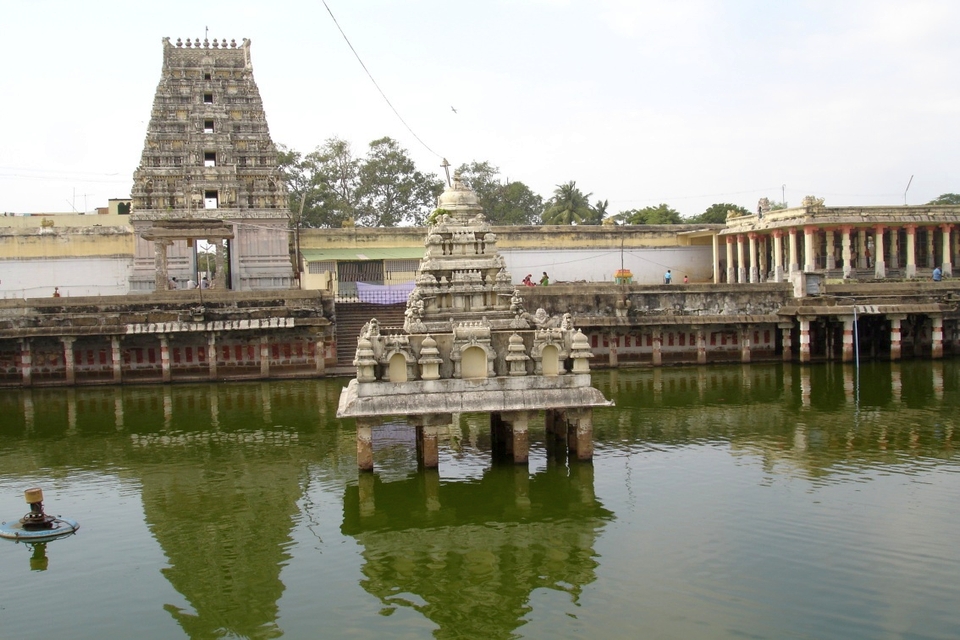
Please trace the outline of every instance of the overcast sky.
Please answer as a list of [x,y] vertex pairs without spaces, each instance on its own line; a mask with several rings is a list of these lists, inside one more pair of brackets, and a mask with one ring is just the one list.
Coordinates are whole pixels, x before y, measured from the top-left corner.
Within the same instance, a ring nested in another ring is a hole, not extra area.
[[412,132],[395,115],[364,72],[320,0],[275,2],[261,0],[132,2],[112,1],[6,0],[0,21],[0,65],[4,98],[0,102],[0,211],[22,212],[91,210],[113,197],[127,197],[141,153],[162,61],[161,37],[202,38],[251,39],[253,67],[274,141],[307,152],[334,136],[348,140],[360,156],[370,141],[386,135],[398,139],[424,171],[440,173],[441,156],[456,166],[477,159],[499,166],[503,177],[524,182],[547,199],[557,184],[572,180],[595,200],[609,199],[611,213],[665,202],[686,215],[696,215],[715,202],[732,202],[754,210],[760,196],[796,204],[807,194],[825,198],[827,205],[904,204],[922,204],[945,192],[960,192],[960,37],[960,2],[905,0],[754,1],[528,0],[326,0],[367,67]]

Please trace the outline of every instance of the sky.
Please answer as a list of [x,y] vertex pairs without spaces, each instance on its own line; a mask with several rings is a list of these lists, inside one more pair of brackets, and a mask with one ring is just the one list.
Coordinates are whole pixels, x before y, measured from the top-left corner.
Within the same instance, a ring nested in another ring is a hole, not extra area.
[[[111,198],[128,197],[143,145],[162,62],[161,38],[251,39],[253,67],[273,141],[307,153],[334,136],[348,141],[358,157],[372,140],[390,135],[408,151],[421,171],[442,174],[442,157],[454,165],[483,160],[499,167],[502,178],[521,181],[547,199],[559,184],[573,180],[593,201],[608,200],[610,213],[666,203],[687,217],[727,201],[754,210],[761,196],[797,206],[807,194],[824,198],[827,205],[923,204],[947,192],[960,192],[960,37],[960,4],[954,1],[630,0],[325,0],[266,2],[262,0],[132,2],[108,0],[6,0],[0,22],[0,213],[91,211]],[[343,38],[327,6],[395,110],[385,101]]]

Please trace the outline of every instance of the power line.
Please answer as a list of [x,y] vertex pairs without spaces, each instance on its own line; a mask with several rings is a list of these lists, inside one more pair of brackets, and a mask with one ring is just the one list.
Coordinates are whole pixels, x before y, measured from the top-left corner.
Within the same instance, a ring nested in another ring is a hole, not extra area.
[[425,143],[413,130],[406,122],[393,105],[367,68],[345,33],[327,4],[326,0],[322,0],[324,5],[336,26],[351,50],[371,81],[377,89],[385,101],[401,122],[419,143],[430,152],[439,157],[443,157]]

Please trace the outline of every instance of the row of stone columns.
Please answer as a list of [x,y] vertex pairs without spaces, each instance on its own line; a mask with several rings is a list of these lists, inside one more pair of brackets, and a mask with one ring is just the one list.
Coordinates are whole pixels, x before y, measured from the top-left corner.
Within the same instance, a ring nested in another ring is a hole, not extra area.
[[[756,329],[751,325],[744,325],[738,329],[739,340],[741,355],[741,362],[747,363],[751,361],[753,344],[752,333]],[[657,327],[651,329],[651,364],[655,366],[661,366],[663,362],[663,332],[661,328]],[[706,330],[699,327],[696,331],[696,344],[697,364],[706,364],[708,360],[708,354],[706,338]],[[614,333],[608,336],[608,365],[612,368],[619,366],[618,340],[618,334]]]
[[[581,461],[591,461],[593,454],[592,408],[551,409],[545,410],[545,428],[548,448],[558,444],[565,445],[569,454]],[[490,412],[491,443],[493,455],[520,465],[529,463],[529,422],[535,411]],[[439,429],[454,424],[453,416],[449,414],[423,414],[409,417],[416,429],[417,466],[423,469],[435,469],[439,466],[438,443]],[[380,424],[379,418],[357,418],[357,463],[359,471],[373,471],[373,428]]]
[[[843,322],[843,335],[841,356],[842,362],[852,362],[855,358],[855,338],[856,324],[854,316],[845,316],[840,318]],[[903,315],[888,314],[887,319],[891,322],[890,339],[890,360],[895,361],[900,360],[902,354],[901,331],[901,321],[907,317]],[[931,358],[938,359],[943,358],[943,316],[931,315]],[[811,361],[810,319],[799,319],[800,335],[799,362],[806,363]],[[784,351],[784,360],[789,360],[791,350],[789,343],[790,326],[783,329]]]
[[[726,236],[727,283],[756,283],[762,281],[768,270],[766,259],[769,237],[773,238],[772,259],[773,282],[783,282],[787,276],[800,270],[796,229],[774,229],[769,234],[754,232]],[[878,224],[871,227],[857,227],[856,261],[852,242],[854,226],[825,227],[826,256],[825,269],[836,269],[836,231],[841,233],[841,266],[845,278],[849,278],[855,269],[873,266],[875,278],[886,278],[888,258],[892,265],[899,261],[899,243],[898,228]],[[816,262],[818,237],[821,227],[809,225],[802,228],[804,247],[803,270],[809,272],[817,270]],[[941,224],[943,260],[940,265],[944,276],[952,276],[953,245],[956,235],[952,234],[953,224]],[[905,277],[912,278],[917,276],[916,249],[916,225],[903,225],[906,232],[906,252]],[[934,230],[938,227],[928,227],[927,242],[928,268],[934,268]],[[885,251],[885,233],[891,230],[889,248]],[[785,264],[783,240],[785,234],[787,238],[787,260]],[[872,251],[867,236],[872,232],[873,239]],[[719,280],[717,271],[714,280]]]
[[[59,338],[63,348],[62,355],[64,360],[65,384],[70,385],[76,384],[76,369],[74,355],[74,348],[77,338],[73,336],[64,336]],[[33,359],[30,339],[26,338],[20,340],[20,365],[21,381],[23,386],[31,386],[33,377]],[[161,374],[163,382],[172,382],[172,370],[170,354],[170,336],[166,334],[157,334],[160,351]],[[112,383],[121,384],[123,379],[121,336],[110,336],[111,351]],[[207,337],[208,355],[207,359],[209,380],[217,380],[218,368],[216,353],[218,332],[208,332]],[[260,335],[260,375],[264,378],[270,377],[270,346],[269,335]],[[324,348],[325,342],[322,334],[318,334],[315,339],[315,353],[314,357],[317,375],[322,375],[325,371]]]

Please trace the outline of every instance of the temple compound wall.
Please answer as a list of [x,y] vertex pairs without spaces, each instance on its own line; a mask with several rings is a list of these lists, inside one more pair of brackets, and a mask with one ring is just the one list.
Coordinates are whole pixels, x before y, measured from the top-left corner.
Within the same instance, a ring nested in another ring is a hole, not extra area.
[[[279,174],[277,150],[270,137],[261,97],[253,77],[249,39],[237,45],[235,41],[171,41],[164,37],[162,73],[154,101],[140,165],[134,173],[131,220],[136,234],[130,291],[137,293],[164,289],[172,278],[182,281],[198,279],[197,247],[202,243],[217,257],[219,287],[240,291],[292,288],[294,281],[289,245],[289,216],[285,186]],[[196,235],[183,234],[178,221],[207,220],[207,225],[191,225]]]
[[0,298],[30,298],[51,296],[57,287],[61,296],[109,296],[127,294],[132,271],[134,234],[127,215],[64,215],[0,217]]

